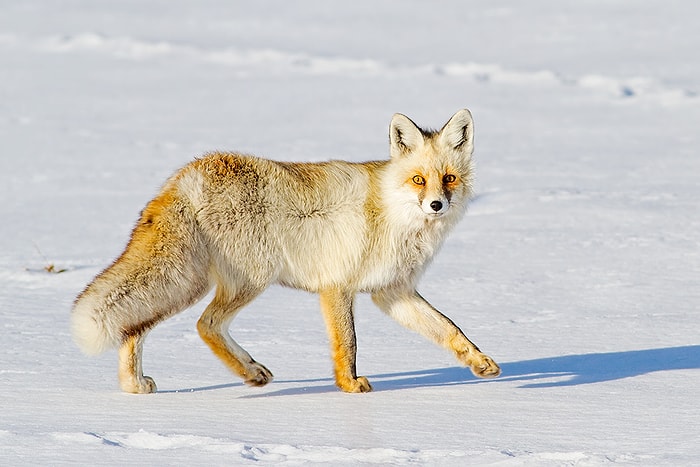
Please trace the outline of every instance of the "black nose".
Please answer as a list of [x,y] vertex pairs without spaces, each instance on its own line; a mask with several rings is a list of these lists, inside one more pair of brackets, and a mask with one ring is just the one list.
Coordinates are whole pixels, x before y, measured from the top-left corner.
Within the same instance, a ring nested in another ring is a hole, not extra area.
[[436,212],[437,212],[441,210],[443,206],[442,202],[435,200],[437,201],[433,201],[430,203],[430,207]]

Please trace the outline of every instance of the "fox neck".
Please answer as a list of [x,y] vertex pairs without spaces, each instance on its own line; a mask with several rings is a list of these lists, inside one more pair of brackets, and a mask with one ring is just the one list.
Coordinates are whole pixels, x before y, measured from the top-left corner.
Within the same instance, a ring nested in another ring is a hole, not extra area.
[[405,210],[392,206],[386,206],[387,212],[386,222],[384,226],[387,240],[393,244],[389,249],[397,252],[399,258],[403,258],[404,264],[420,271],[430,262],[443,243],[447,235],[461,216],[455,211],[446,213],[440,217],[436,217],[427,215],[408,216]]

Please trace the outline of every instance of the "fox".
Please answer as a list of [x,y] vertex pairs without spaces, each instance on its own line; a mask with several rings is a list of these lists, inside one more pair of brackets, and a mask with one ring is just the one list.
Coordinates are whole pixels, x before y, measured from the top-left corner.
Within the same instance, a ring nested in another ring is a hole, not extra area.
[[369,293],[378,308],[399,323],[452,352],[460,363],[481,378],[499,377],[501,370],[493,359],[479,350],[453,321],[426,301],[415,289],[419,279],[452,228],[463,216],[472,193],[473,171],[473,119],[470,111],[462,108],[439,131],[422,129],[404,114],[394,114],[389,127],[390,159],[360,163],[337,160],[316,163],[276,161],[233,152],[212,152],[197,158],[173,174],[143,209],[123,253],[77,296],[71,312],[71,329],[75,341],[85,354],[96,354],[118,347],[118,381],[123,392],[143,394],[157,392],[155,380],[143,374],[142,358],[144,338],[160,322],[192,306],[215,288],[214,296],[196,323],[198,334],[220,360],[249,386],[264,386],[274,378],[270,370],[258,362],[229,335],[230,326],[237,313],[273,283],[318,294],[329,340],[336,387],[347,393],[363,393],[373,390],[368,378],[357,375],[354,300],[357,293]]

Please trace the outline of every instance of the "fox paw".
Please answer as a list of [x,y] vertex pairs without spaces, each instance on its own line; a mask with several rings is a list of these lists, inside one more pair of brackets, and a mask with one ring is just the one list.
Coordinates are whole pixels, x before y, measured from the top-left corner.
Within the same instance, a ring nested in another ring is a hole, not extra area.
[[120,380],[120,385],[121,389],[125,392],[136,394],[145,394],[154,393],[158,390],[155,382],[152,377],[147,376],[143,376],[138,378],[130,378],[126,380]]
[[264,366],[256,362],[252,362],[250,367],[246,373],[246,378],[244,382],[248,385],[253,386],[260,387],[265,385],[269,383],[273,378],[273,374]]
[[479,357],[473,358],[470,367],[475,376],[483,378],[494,378],[500,375],[501,371],[500,367],[487,355],[481,354]]
[[342,381],[337,381],[337,385],[342,391],[350,393],[364,393],[372,391],[372,387],[369,382],[367,378],[363,376],[360,376],[355,379],[350,379]]

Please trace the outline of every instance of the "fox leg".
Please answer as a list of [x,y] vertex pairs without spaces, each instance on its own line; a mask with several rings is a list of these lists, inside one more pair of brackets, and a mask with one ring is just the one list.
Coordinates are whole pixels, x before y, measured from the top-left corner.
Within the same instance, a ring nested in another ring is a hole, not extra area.
[[[118,354],[118,376],[121,389],[126,392],[144,394],[156,392],[157,388],[155,382],[151,377],[143,375],[142,364],[143,343],[148,333],[155,325],[197,301],[208,290],[208,285],[204,282],[188,284],[184,281],[177,283],[171,280],[163,284],[159,282],[162,278],[145,274],[146,279],[150,280],[145,289],[141,291],[142,295],[149,295],[144,300],[150,301],[151,306],[158,301],[160,307],[160,311],[154,306],[149,307],[141,303],[127,303],[121,307],[129,311],[140,306],[141,316],[132,316],[131,323],[122,321],[118,324],[127,329],[122,331]],[[171,295],[166,298],[158,289],[171,291]],[[149,286],[156,291],[148,290]],[[110,326],[117,326],[113,322]]]
[[487,355],[482,353],[451,320],[437,310],[415,291],[411,290],[383,290],[372,295],[372,299],[380,309],[404,326],[415,331],[443,347],[453,351],[460,362],[464,365],[469,367],[476,376],[484,378],[497,377],[501,371],[498,365]]
[[242,378],[246,384],[253,386],[264,386],[273,379],[272,373],[264,366],[254,360],[249,353],[233,340],[228,331],[230,323],[241,308],[251,301],[259,294],[260,290],[240,291],[232,297],[224,287],[219,286],[213,300],[207,307],[198,321],[197,328],[200,336],[213,352],[229,369]]
[[353,294],[335,289],[330,289],[320,292],[320,298],[321,309],[327,327],[334,365],[336,384],[342,391],[354,393],[368,392],[372,389],[366,377],[356,375],[356,339],[353,316]]
[[156,392],[156,385],[154,381],[151,377],[143,375],[142,366],[142,349],[146,331],[126,336],[119,350],[119,357],[118,376],[121,389],[126,392],[139,394],[143,394]]

